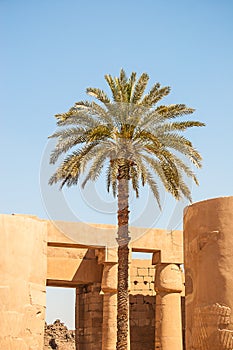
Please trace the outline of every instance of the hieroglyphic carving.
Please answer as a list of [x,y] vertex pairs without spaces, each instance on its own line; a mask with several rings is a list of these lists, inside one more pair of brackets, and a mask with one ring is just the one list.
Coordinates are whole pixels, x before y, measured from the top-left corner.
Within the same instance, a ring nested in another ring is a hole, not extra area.
[[231,350],[233,349],[233,331],[225,329],[221,330],[219,330],[220,344],[222,344],[222,349]]
[[199,239],[199,247],[200,251],[207,243],[213,242],[218,240],[220,236],[220,232],[217,230],[213,231],[211,231],[200,234]]
[[217,230],[213,230],[215,231],[202,232],[204,233],[200,234],[198,238],[194,238],[190,243],[189,241],[189,246],[188,248],[190,253],[194,253],[195,254],[200,250],[202,250],[207,243],[210,243],[218,240],[220,236],[220,232]]
[[201,350],[233,350],[233,330],[227,329],[230,322],[231,309],[229,307],[215,303],[216,304],[199,307],[195,308],[193,319],[193,340],[192,349]]

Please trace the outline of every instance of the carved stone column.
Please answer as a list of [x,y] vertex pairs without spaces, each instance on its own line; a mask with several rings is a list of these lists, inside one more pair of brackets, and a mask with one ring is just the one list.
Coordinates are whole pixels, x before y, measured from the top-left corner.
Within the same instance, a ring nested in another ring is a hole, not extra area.
[[196,203],[186,208],[184,216],[185,270],[186,304],[186,350],[233,350],[233,275],[232,271],[233,261],[233,197],[222,197],[208,200]]
[[102,350],[112,350],[116,348],[117,332],[117,272],[117,264],[110,262],[106,262],[102,265],[104,265],[102,281],[101,287],[103,294],[104,292],[103,299],[103,316],[102,337]]
[[182,350],[182,329],[181,306],[181,294],[183,285],[182,282],[182,274],[178,265],[161,263],[161,264],[156,265],[155,281],[156,301],[156,323],[155,350]]

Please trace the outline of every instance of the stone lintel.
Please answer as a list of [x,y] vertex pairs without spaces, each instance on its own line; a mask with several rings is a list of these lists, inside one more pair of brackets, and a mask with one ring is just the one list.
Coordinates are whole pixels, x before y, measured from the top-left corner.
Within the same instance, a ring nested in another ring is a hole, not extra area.
[[98,263],[101,264],[109,263],[112,264],[116,264],[118,263],[117,248],[101,248],[99,249],[95,249],[95,254],[98,258]]

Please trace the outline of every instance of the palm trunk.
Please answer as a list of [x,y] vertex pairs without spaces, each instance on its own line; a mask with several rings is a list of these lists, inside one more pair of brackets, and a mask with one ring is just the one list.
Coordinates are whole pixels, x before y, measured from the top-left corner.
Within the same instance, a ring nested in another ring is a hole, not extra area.
[[130,238],[129,239],[128,223],[129,219],[128,200],[129,195],[128,180],[128,176],[126,176],[125,171],[120,167],[118,175],[118,239],[117,237],[118,245],[118,278],[117,301],[117,341],[116,350],[128,350],[128,322],[129,318],[128,283],[128,266],[129,250],[128,245]]

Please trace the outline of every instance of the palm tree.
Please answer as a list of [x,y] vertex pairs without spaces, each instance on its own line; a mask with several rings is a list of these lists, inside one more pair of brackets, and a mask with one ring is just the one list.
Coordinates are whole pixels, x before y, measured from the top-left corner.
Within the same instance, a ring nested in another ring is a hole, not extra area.
[[183,104],[163,105],[157,105],[161,99],[169,94],[170,87],[162,87],[157,82],[147,94],[145,91],[149,78],[148,74],[144,73],[137,79],[135,71],[128,79],[122,68],[119,77],[104,75],[112,94],[112,101],[103,90],[96,88],[87,88],[86,93],[97,99],[100,103],[85,101],[77,102],[67,113],[57,114],[57,125],[62,128],[49,137],[58,139],[57,144],[51,155],[50,161],[53,165],[62,153],[68,153],[73,147],[77,147],[68,154],[49,181],[50,185],[61,182],[61,189],[64,185],[71,186],[77,184],[82,173],[86,172],[86,177],[82,185],[84,187],[87,181],[96,181],[102,171],[107,168],[107,191],[111,188],[118,201],[118,248],[117,335],[116,350],[127,350],[128,320],[128,286],[129,226],[129,208],[128,199],[131,186],[138,198],[139,192],[139,184],[148,185],[160,206],[158,184],[160,180],[168,192],[178,200],[182,197],[187,197],[191,202],[191,194],[183,176],[189,177],[198,185],[197,179],[190,167],[182,158],[189,159],[198,169],[201,165],[201,156],[188,139],[181,135],[181,132],[191,127],[199,127],[205,125],[198,121],[182,121],[174,119],[193,113],[194,109],[187,107]]

